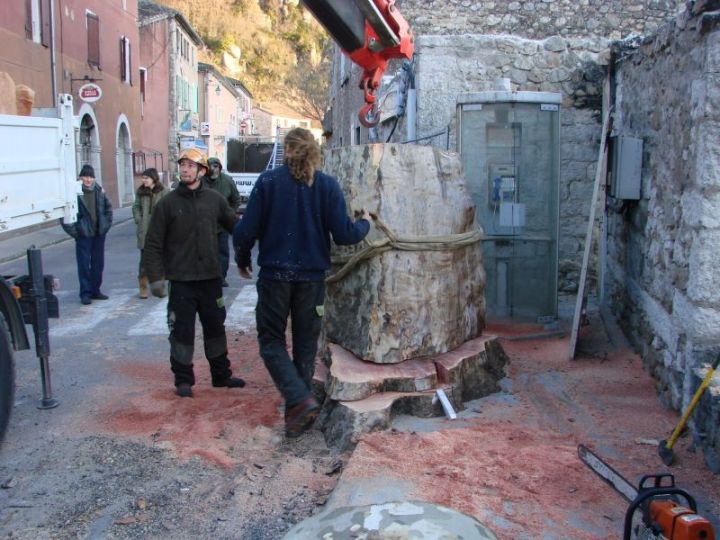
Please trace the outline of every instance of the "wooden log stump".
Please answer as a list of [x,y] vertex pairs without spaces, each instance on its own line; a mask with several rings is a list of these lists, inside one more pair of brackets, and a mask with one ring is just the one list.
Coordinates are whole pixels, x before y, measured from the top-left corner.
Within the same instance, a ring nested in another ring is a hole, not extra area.
[[379,365],[361,360],[335,344],[329,344],[326,359],[331,366],[327,369],[324,364],[316,370],[316,388],[324,379],[325,399],[322,412],[317,424],[323,431],[329,445],[343,449],[353,446],[362,434],[387,429],[396,415],[405,414],[420,417],[441,416],[445,414],[437,398],[436,389],[443,389],[456,411],[464,410],[464,402],[489,395],[499,390],[499,380],[505,376],[505,367],[508,359],[497,337],[483,336],[467,342],[453,351],[425,358],[415,359],[392,365]]

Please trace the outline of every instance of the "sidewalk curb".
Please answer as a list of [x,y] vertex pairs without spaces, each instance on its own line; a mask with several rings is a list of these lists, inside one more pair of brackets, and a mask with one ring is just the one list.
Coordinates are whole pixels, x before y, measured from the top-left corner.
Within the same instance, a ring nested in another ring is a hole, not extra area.
[[69,235],[67,238],[58,239],[45,242],[40,244],[41,245],[31,243],[22,251],[12,254],[0,257],[0,264],[14,261],[21,258],[25,257],[27,253],[27,249],[34,247],[40,249],[42,249],[65,242],[72,239]]
[[[12,262],[25,257],[29,248],[34,247],[38,249],[42,249],[63,243],[73,239],[63,231],[61,236],[57,234],[59,232],[54,226],[46,229],[35,230],[23,235],[19,235],[0,242],[0,246],[6,245],[10,244],[9,253],[6,252],[0,255],[0,264]],[[112,227],[118,226],[132,220],[132,215],[123,215],[114,222]],[[0,251],[5,251],[5,249],[0,248]]]

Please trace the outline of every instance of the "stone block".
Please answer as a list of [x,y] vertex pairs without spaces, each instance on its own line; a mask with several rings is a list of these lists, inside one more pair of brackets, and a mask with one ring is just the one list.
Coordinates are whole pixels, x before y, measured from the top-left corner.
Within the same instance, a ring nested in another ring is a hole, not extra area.
[[718,258],[720,251],[720,230],[713,230],[701,229],[696,234],[690,251],[689,264],[689,277],[687,285],[687,296],[694,302],[706,305],[720,305],[720,273],[717,268]]
[[699,343],[705,343],[716,342],[720,340],[720,312],[716,309],[695,305],[689,298],[678,291],[676,291],[673,298],[673,318],[678,327],[684,330],[688,338]]
[[720,171],[720,147],[716,144],[720,137],[720,122],[714,121],[706,121],[696,128],[696,132],[697,148],[695,157],[696,163],[696,183],[701,188],[717,188],[720,184],[718,180],[718,171]]
[[[339,344],[361,359],[382,364],[396,363],[413,358],[446,352],[481,334],[485,319],[485,275],[482,262],[482,245],[476,242],[454,250],[450,244],[443,246],[442,251],[409,251],[394,248],[360,263],[343,280],[328,284],[325,308],[325,331],[328,341]],[[327,155],[324,170],[340,180],[352,211],[363,207],[378,214],[390,230],[406,239],[435,238],[480,231],[475,221],[475,208],[468,192],[458,154],[427,146],[375,144],[351,146],[334,150]],[[361,244],[350,249],[333,249],[333,257],[347,257],[363,248]],[[387,240],[385,235],[374,226],[367,238],[371,242]]]

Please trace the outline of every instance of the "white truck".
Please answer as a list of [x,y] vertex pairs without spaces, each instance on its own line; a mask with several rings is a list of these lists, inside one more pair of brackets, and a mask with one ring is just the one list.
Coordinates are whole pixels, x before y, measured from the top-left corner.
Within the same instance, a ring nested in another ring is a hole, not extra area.
[[232,172],[228,171],[228,173],[232,178],[238,190],[241,199],[240,212],[244,212],[251,192],[260,173],[250,173]]
[[248,141],[244,139],[231,138],[226,141],[226,154],[227,164],[225,168],[227,173],[233,178],[241,198],[241,212],[244,211],[251,192],[260,173],[269,168],[274,154],[275,143],[271,141]]
[[[77,213],[77,195],[80,189],[76,176],[75,130],[78,120],[73,115],[72,96],[59,95],[57,109],[33,109],[33,116],[0,115],[0,235],[27,227],[64,219],[66,223],[75,222]],[[43,397],[38,406],[42,408],[52,408],[58,404],[52,397],[49,368],[48,317],[59,317],[58,299],[53,294],[54,277],[43,274],[40,250],[31,245],[27,251],[29,276],[0,276],[0,442],[5,434],[14,398],[14,350],[30,349],[30,344],[25,325],[32,324],[34,333],[36,354],[40,360]]]

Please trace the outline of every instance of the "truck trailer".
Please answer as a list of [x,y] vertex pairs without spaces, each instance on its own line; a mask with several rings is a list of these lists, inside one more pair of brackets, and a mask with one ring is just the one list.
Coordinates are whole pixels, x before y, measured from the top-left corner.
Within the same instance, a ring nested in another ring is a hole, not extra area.
[[[57,108],[33,109],[33,116],[0,115],[0,197],[0,234],[7,234],[29,227],[55,223],[61,218],[67,223],[75,223],[77,212],[77,195],[81,191],[76,176],[76,152],[75,133],[79,123],[73,113],[72,95],[59,95]],[[28,245],[28,274],[19,276],[0,276],[0,441],[4,437],[14,400],[15,373],[14,368],[14,351],[31,349],[26,326],[32,325],[35,338],[35,347],[40,363],[43,396],[38,406],[42,408],[52,408],[58,404],[52,397],[48,359],[50,354],[48,317],[59,317],[59,306],[53,290],[58,286],[52,275],[43,275],[40,249]]]

